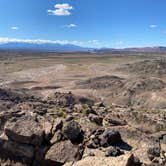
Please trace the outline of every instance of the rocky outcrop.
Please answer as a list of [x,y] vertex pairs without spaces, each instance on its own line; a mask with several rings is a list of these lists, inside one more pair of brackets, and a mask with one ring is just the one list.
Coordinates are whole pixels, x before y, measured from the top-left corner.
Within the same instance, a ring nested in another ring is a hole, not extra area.
[[107,148],[105,147],[115,146],[121,143],[122,141],[121,136],[119,132],[115,130],[96,130],[90,137],[90,139],[87,144],[88,147],[91,148],[97,148],[102,147]]
[[5,134],[12,140],[21,143],[36,145],[41,145],[43,141],[44,132],[42,128],[38,122],[36,121],[35,121],[34,117],[26,116],[15,120],[7,122],[5,126]]
[[83,136],[84,138],[83,132],[80,125],[76,122],[74,121],[70,121],[72,122],[67,122],[64,126],[62,130],[64,136],[68,139],[73,143],[75,144],[80,143],[83,141]]
[[10,89],[4,89],[0,88],[0,100],[13,102],[14,103],[18,103],[30,101],[36,101],[40,98],[34,95],[30,92],[29,91],[24,89],[20,90],[14,89],[16,90]]
[[32,145],[24,144],[13,141],[9,139],[8,138],[5,134],[2,134],[0,138],[0,148],[1,150],[0,157],[5,158],[11,158],[12,160],[16,160],[17,162],[17,160],[24,163],[32,164],[34,156],[35,149]]
[[81,149],[78,145],[74,145],[69,141],[63,141],[58,143],[57,143],[52,146],[48,151],[46,154],[45,159],[46,165],[63,165],[64,163],[73,161],[73,162],[78,160],[81,159],[82,154],[82,150]]
[[49,103],[53,103],[58,106],[65,107],[72,107],[76,104],[80,104],[78,103],[84,104],[88,104],[93,105],[94,101],[90,99],[84,97],[78,96],[76,96],[70,92],[68,93],[60,93],[56,92],[55,94],[49,97],[47,98],[49,99],[47,99]]
[[142,164],[139,159],[139,158],[136,157],[132,154],[128,159],[126,165],[127,166],[141,166]]
[[[156,123],[156,114],[152,114],[152,117],[148,112],[147,117],[134,110],[125,108],[125,107],[113,105],[111,107],[101,102],[91,105],[83,104],[76,100],[70,100],[73,105],[63,106],[65,105],[60,106],[59,103],[55,104],[56,98],[52,104],[52,102],[45,100],[35,98],[35,101],[25,101],[14,103],[13,108],[0,109],[0,158],[7,163],[6,159],[12,162],[11,166],[18,162],[22,163],[22,165],[35,166],[50,166],[67,164],[72,163],[73,165],[88,166],[96,165],[125,166],[132,166],[141,164],[143,162],[152,164],[156,162],[164,164],[166,161],[164,157],[165,151],[162,145],[163,145],[166,134],[164,128],[159,126],[157,130],[162,130],[160,134],[153,133],[152,127],[160,122],[161,123],[165,124],[164,114],[160,114],[160,121]],[[153,148],[152,144],[157,146],[156,139],[159,143],[158,144],[159,149]],[[5,102],[11,102],[11,99],[7,98]],[[145,121],[149,130],[145,130]],[[138,126],[143,123],[143,127]],[[130,155],[132,151],[133,155],[131,157]],[[136,140],[136,144],[132,142]]]
[[104,132],[101,136],[101,143],[100,141],[101,146],[106,147],[110,146],[111,145],[115,145],[121,142],[122,141],[121,136],[119,132],[115,130],[108,130]]

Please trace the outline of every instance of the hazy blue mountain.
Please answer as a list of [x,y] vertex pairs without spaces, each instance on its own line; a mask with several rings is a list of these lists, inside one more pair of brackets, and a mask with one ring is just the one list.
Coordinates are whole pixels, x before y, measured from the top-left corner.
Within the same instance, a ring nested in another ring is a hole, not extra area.
[[57,44],[51,43],[45,43],[39,44],[35,43],[17,42],[11,42],[7,43],[1,43],[0,45],[0,49],[8,49],[29,50],[39,50],[44,51],[42,50],[49,51],[92,51],[100,53],[119,52],[166,52],[166,47],[157,46],[155,47],[147,47],[125,48],[121,49],[109,48],[105,48],[97,49],[81,47],[76,45],[70,44],[61,44],[55,43]]
[[161,46],[157,46],[155,47],[142,47],[128,48],[117,49],[113,48],[107,48],[95,49],[94,51],[101,53],[112,52],[166,52],[166,47]]
[[89,48],[84,48],[76,45],[68,44],[59,44],[45,43],[39,44],[33,43],[17,42],[10,42],[8,43],[0,44],[0,49],[24,49],[29,50],[27,49],[34,50],[41,50],[58,51],[87,51],[88,49]]

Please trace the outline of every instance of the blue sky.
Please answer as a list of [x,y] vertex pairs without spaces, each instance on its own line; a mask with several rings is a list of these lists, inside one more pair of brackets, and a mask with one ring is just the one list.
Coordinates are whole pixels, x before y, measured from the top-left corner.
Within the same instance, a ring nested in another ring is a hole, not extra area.
[[18,41],[33,42],[51,42],[70,43],[88,47],[119,47],[152,46],[160,46],[158,45],[166,46],[166,11],[165,13],[166,4],[166,0],[0,0],[0,42]]

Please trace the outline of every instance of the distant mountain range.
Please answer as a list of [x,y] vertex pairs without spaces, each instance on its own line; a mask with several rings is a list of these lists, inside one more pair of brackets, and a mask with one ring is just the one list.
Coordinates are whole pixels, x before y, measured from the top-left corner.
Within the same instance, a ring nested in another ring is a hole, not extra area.
[[163,53],[161,52],[166,52],[166,47],[159,46],[157,47],[142,47],[128,48],[117,49],[111,48],[107,48],[95,49],[94,51],[102,53],[115,52],[158,52]]
[[0,43],[0,49],[9,49],[26,50],[39,50],[43,51],[41,50],[50,51],[87,51],[88,49],[89,48],[84,48],[76,45],[68,44],[48,43],[40,43],[42,44],[33,43],[17,42],[11,42],[7,43]]
[[49,51],[86,51],[99,53],[124,52],[158,52],[163,53],[161,52],[166,52],[166,47],[160,47],[162,46],[156,47],[145,47],[125,48],[121,49],[109,48],[103,48],[99,49],[87,48],[71,44],[67,44],[49,43],[39,43],[41,44],[36,43],[18,42],[10,42],[6,43],[0,43],[0,49],[7,49],[28,50],[32,50]]

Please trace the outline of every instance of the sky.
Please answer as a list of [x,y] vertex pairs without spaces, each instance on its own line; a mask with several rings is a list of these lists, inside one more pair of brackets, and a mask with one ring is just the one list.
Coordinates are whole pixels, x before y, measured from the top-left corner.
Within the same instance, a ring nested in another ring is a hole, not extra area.
[[4,43],[12,41],[15,41],[43,43],[48,42],[65,44],[67,43],[74,44],[86,47],[98,47],[96,48],[105,47],[116,48],[133,47],[156,46],[166,46],[166,0],[0,0],[0,43]]

